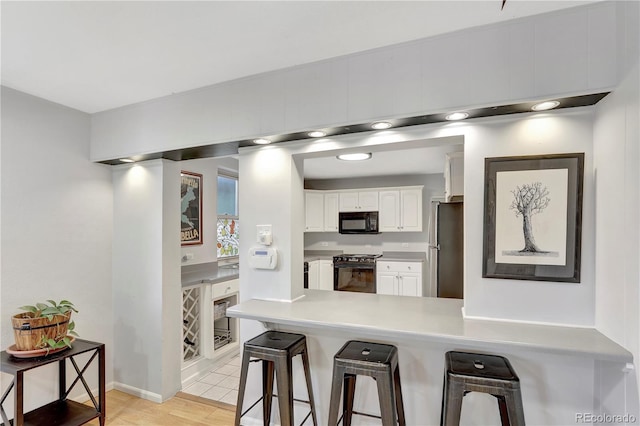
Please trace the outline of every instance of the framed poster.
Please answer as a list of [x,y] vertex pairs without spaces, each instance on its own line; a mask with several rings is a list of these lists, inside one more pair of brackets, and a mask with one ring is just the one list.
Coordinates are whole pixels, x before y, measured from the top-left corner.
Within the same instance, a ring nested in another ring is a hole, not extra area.
[[181,246],[202,244],[202,175],[195,173],[185,171],[181,171]]
[[580,283],[581,232],[584,162],[584,153],[490,158],[485,158],[484,236],[483,259],[483,277],[513,279],[567,282]]

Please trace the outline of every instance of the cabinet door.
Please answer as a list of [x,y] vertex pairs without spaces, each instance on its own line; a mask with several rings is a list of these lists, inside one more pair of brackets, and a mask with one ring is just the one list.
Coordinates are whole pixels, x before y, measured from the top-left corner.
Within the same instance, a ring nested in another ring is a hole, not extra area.
[[358,192],[345,192],[339,194],[339,212],[351,212],[359,210],[358,197]]
[[329,260],[320,260],[319,269],[319,279],[318,288],[321,290],[334,290],[334,273],[333,262]]
[[324,194],[324,232],[338,232],[338,216],[339,202],[337,193]]
[[445,167],[444,171],[445,185],[445,201],[449,202],[453,196],[462,196],[464,192],[464,152],[454,152],[445,155]]
[[422,232],[422,189],[410,189],[401,191],[400,196],[400,210],[401,218],[400,223],[401,231],[406,232]]
[[319,261],[313,261],[309,263],[308,280],[308,289],[319,289]]
[[422,296],[422,285],[421,274],[410,274],[406,273],[400,275],[398,280],[399,282],[398,291],[398,295],[403,296]]
[[358,192],[358,203],[360,211],[378,211],[378,198],[379,194],[378,191],[367,191],[363,192]]
[[377,274],[376,280],[377,294],[392,295],[397,295],[396,283],[397,279],[396,277],[397,273],[389,273],[381,272]]
[[396,232],[400,231],[400,191],[381,191],[379,194],[379,228],[380,232]]
[[305,193],[305,232],[321,232],[324,228],[324,194],[320,192],[313,192],[309,191]]

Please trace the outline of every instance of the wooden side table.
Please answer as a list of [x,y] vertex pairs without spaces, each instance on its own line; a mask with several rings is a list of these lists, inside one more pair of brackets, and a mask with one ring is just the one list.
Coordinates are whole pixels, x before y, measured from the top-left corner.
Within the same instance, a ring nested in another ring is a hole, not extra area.
[[[49,424],[72,426],[84,424],[98,417],[101,426],[105,425],[105,344],[77,339],[72,344],[72,348],[44,357],[24,359],[14,357],[3,350],[0,354],[0,371],[14,375],[14,380],[4,392],[0,401],[0,413],[4,426],[10,425],[17,426],[33,426]],[[24,401],[24,372],[36,368],[58,361],[59,375],[59,399],[27,413],[23,413]],[[98,360],[98,401],[93,395],[83,375],[97,356]],[[80,380],[92,401],[93,407],[67,399],[70,392]],[[14,406],[14,421],[9,421],[3,407],[4,402],[11,390],[15,389]],[[67,389],[66,374],[67,358],[75,370],[76,377]],[[94,352],[81,370],[74,357],[78,354]]]

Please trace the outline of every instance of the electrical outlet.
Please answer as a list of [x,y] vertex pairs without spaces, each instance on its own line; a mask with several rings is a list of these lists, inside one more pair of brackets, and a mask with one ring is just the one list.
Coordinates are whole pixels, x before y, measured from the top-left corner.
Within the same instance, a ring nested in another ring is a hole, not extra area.
[[184,257],[185,257],[186,260],[193,260],[194,256],[193,253],[186,253]]
[[321,246],[323,247],[327,247],[328,246],[328,242],[321,242]]

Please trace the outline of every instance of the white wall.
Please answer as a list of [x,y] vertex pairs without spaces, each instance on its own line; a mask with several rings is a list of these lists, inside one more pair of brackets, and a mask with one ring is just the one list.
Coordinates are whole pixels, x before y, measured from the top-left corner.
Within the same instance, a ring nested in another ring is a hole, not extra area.
[[199,245],[182,246],[181,251],[181,258],[188,254],[193,254],[193,259],[182,261],[182,265],[198,264],[217,261],[217,177],[219,168],[237,172],[238,167],[237,160],[230,158],[205,158],[207,159],[186,160],[178,163],[182,171],[188,171],[198,173],[203,175],[202,201],[203,205],[203,244]]
[[[638,213],[640,206],[640,130],[639,126],[640,108],[640,72],[638,61],[640,55],[638,25],[640,18],[640,5],[629,2],[622,11],[626,18],[626,26],[620,26],[620,36],[627,54],[622,58],[627,74],[618,88],[597,105],[594,124],[594,144],[596,183],[596,303],[595,312],[596,328],[632,352],[636,361],[640,356],[640,273],[639,269],[640,249],[640,228],[638,222]],[[610,387],[612,395],[603,395],[603,400],[610,398],[625,398],[638,404],[637,385],[640,381],[640,372],[636,369],[634,378],[628,377],[623,388]]]
[[[68,299],[77,305],[79,313],[74,315],[77,332],[84,339],[106,343],[106,381],[111,384],[113,377],[113,308],[111,300],[111,235],[113,231],[111,169],[88,161],[90,119],[87,114],[6,88],[2,86],[2,188],[1,233],[2,261],[0,303],[2,312],[1,345],[4,350],[15,342],[9,316],[19,312],[19,306],[52,299]],[[25,399],[29,409],[57,397],[56,368],[45,369],[41,378],[27,375]],[[97,387],[97,379],[91,373],[87,377],[91,386]],[[6,384],[7,376],[2,375],[2,385]]]
[[[302,294],[303,286],[291,284],[303,278],[303,245],[304,211],[303,182],[301,173],[302,163],[294,160],[287,146],[269,146],[262,149],[245,151],[240,156],[241,177],[239,181],[239,198],[243,227],[240,237],[240,295],[241,301],[253,298],[284,300],[294,300]],[[278,264],[275,270],[254,269],[249,267],[248,262],[241,260],[247,258],[249,249],[256,246],[256,225],[272,224],[273,246],[279,253]]]
[[[594,326],[594,310],[595,284],[594,280],[595,240],[592,127],[592,108],[581,108],[568,111],[522,115],[514,119],[480,121],[468,126],[465,135],[465,315],[475,317],[484,317],[588,326]],[[565,153],[585,152],[585,168],[583,188],[582,224],[581,283],[568,283],[482,278],[484,193],[484,160],[488,157]]]
[[594,4],[452,33],[262,74],[92,115],[91,159],[98,160],[127,157],[132,155],[318,128],[457,109],[597,91],[616,85],[616,10],[614,2],[599,2]]
[[114,220],[113,252],[118,254],[113,257],[113,312],[115,325],[114,332],[114,377],[116,388],[159,402],[172,396],[180,389],[181,319],[179,211],[179,168],[177,163],[161,160],[155,160],[138,164],[113,167],[114,206],[113,214]]
[[[465,313],[470,316],[510,320],[589,326],[594,326],[595,288],[594,278],[595,240],[592,127],[593,106],[553,112],[521,114],[504,118],[470,120],[466,122],[421,126],[398,130],[392,133],[329,138],[322,144],[312,145],[302,143],[242,151],[240,157],[242,175],[241,188],[251,188],[250,194],[241,194],[241,209],[254,211],[249,216],[243,214],[243,222],[251,230],[256,224],[286,219],[291,221],[282,224],[294,239],[303,232],[297,228],[304,218],[302,212],[296,213],[290,210],[294,199],[303,195],[294,192],[287,179],[297,179],[292,169],[287,164],[287,158],[301,158],[307,155],[316,155],[323,150],[330,152],[340,148],[413,140],[432,140],[436,137],[463,135],[465,143]],[[557,153],[563,152],[584,152],[586,156],[584,185],[581,283],[577,284],[551,282],[482,279],[483,218],[484,212],[484,157]],[[288,292],[282,288],[293,283],[285,271],[279,278],[277,287],[262,285],[266,281],[254,271],[245,270],[241,264],[240,280],[244,298],[280,298]],[[299,253],[285,251],[282,258],[283,268],[290,261],[294,272],[301,261],[296,259]],[[277,181],[265,178],[272,173],[277,173]],[[301,280],[302,274],[293,275],[295,280]],[[301,287],[293,281],[294,288]],[[276,152],[277,160],[272,159]]]

